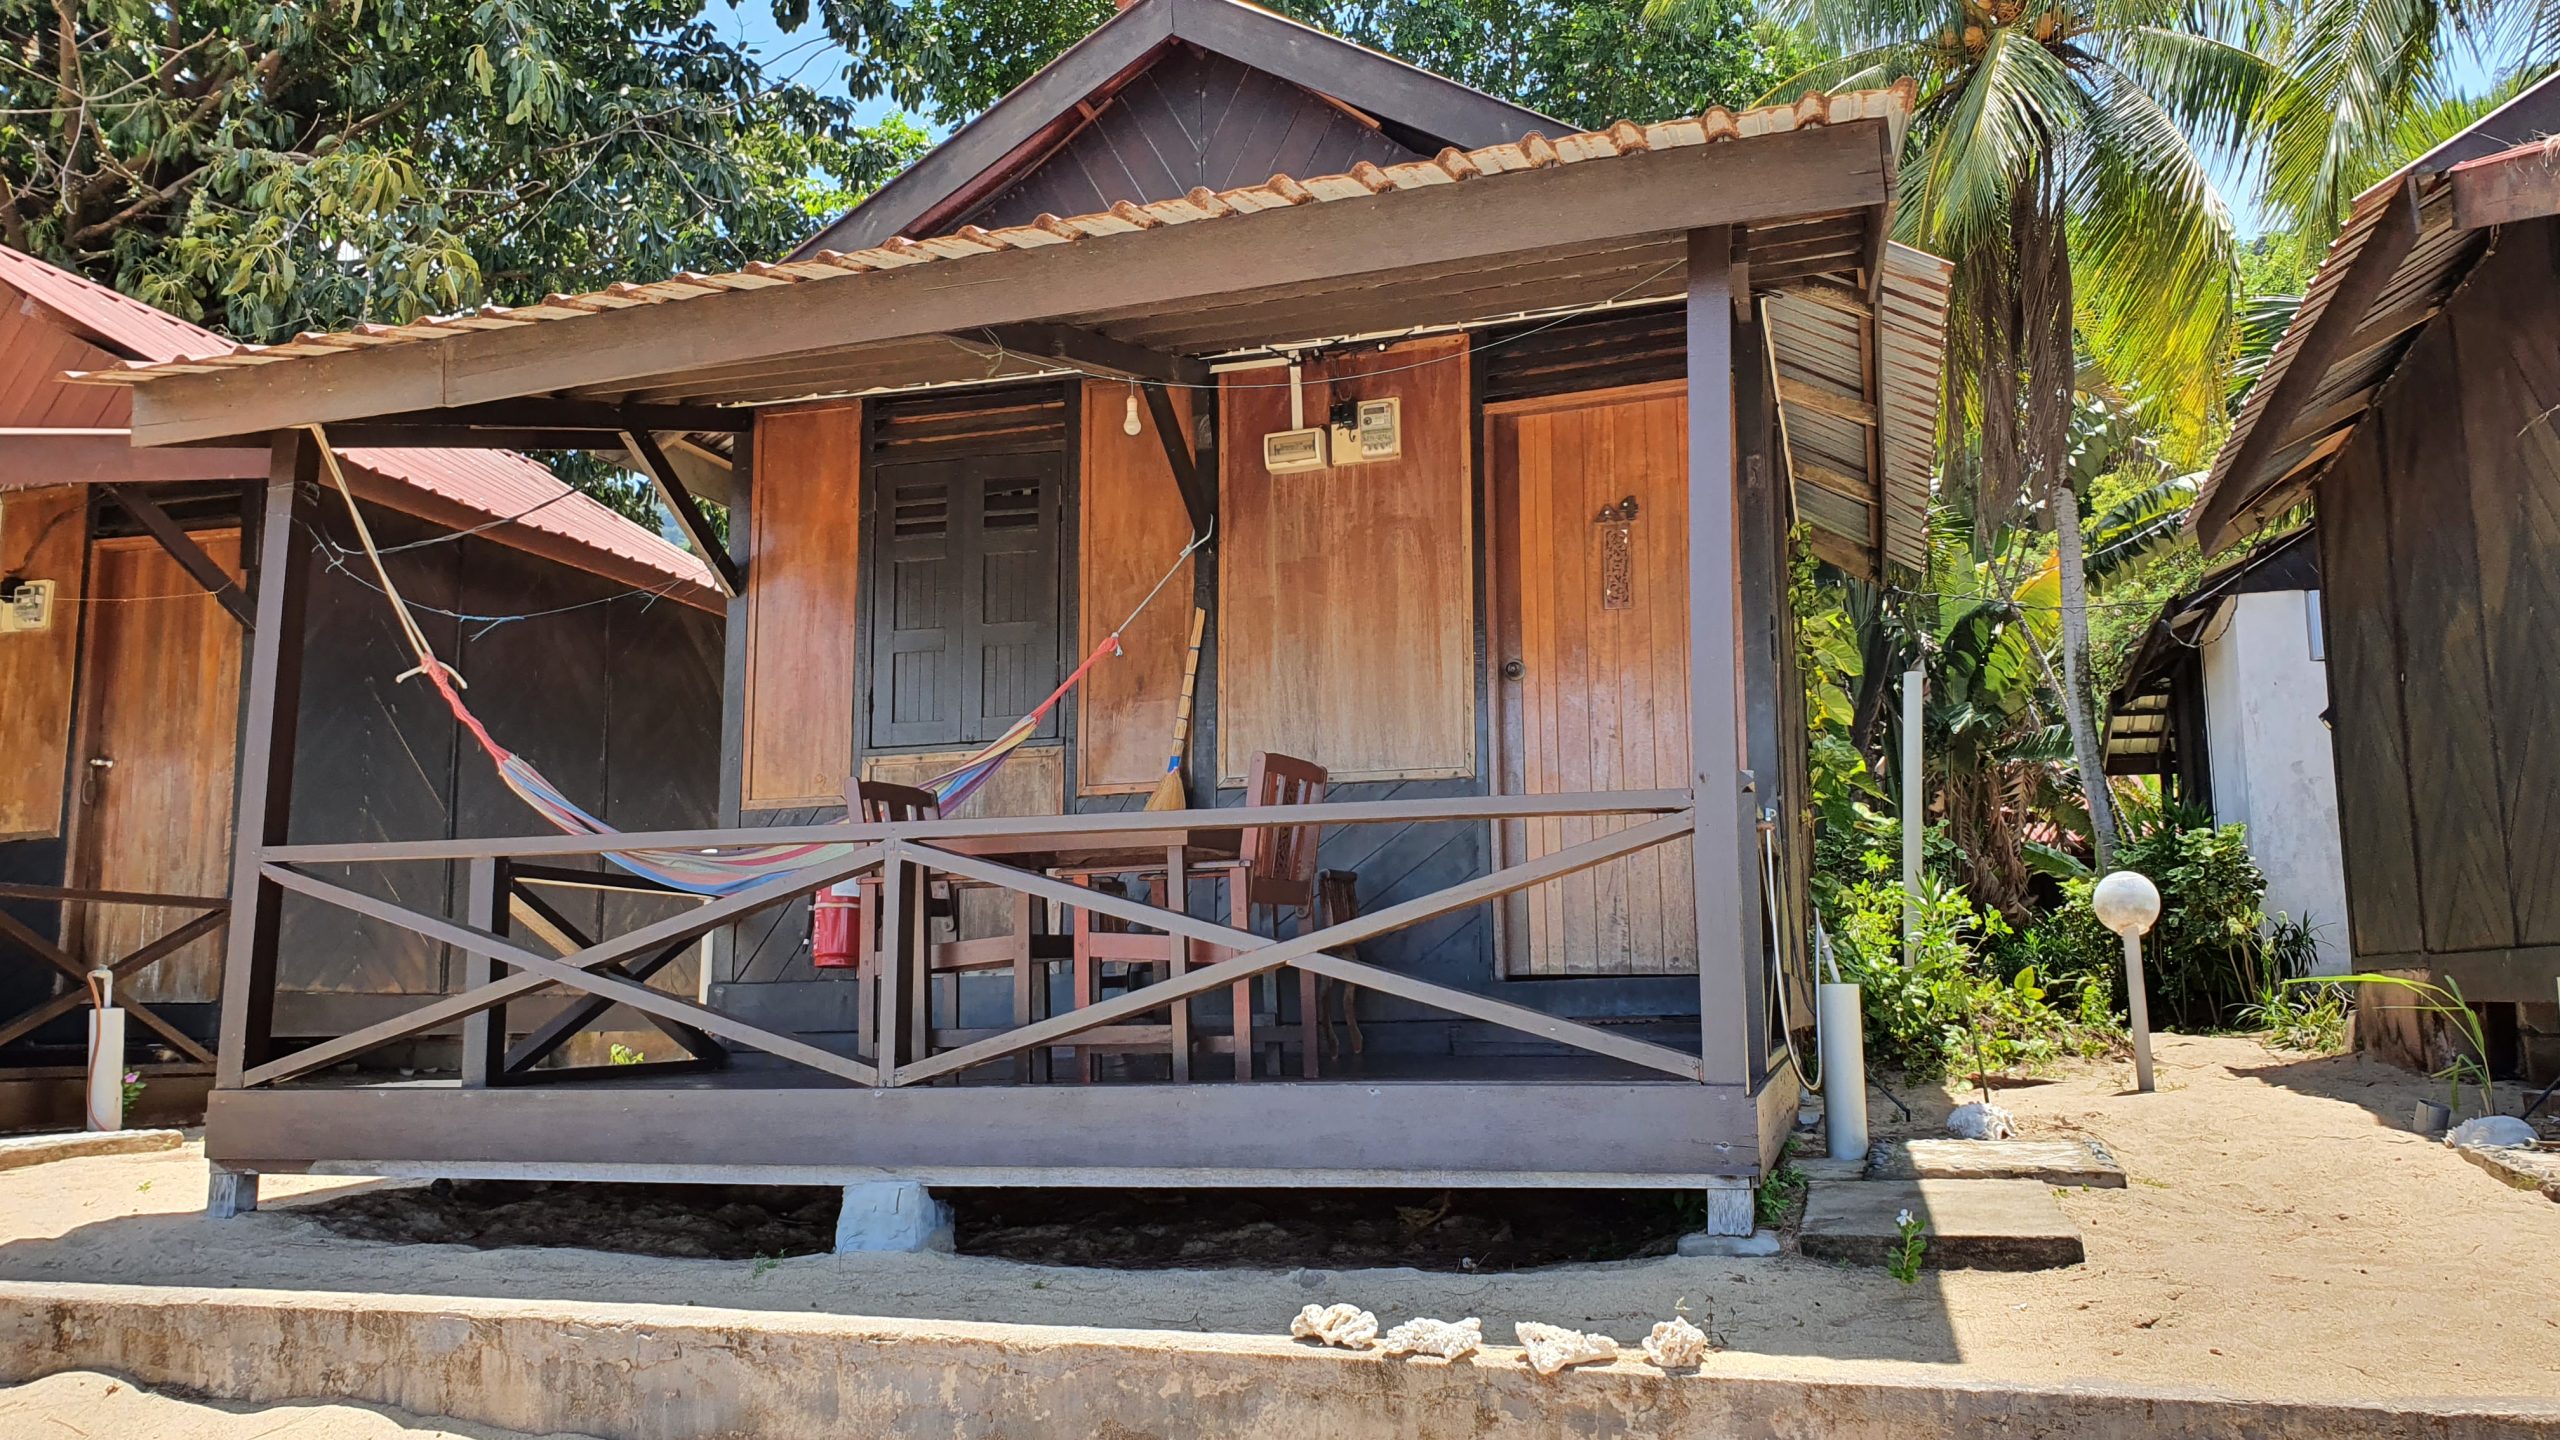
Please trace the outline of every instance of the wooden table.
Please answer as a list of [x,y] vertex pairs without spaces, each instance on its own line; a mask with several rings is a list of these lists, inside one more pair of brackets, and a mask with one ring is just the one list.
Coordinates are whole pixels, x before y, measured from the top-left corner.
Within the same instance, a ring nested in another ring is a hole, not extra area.
[[[936,950],[951,950],[959,962],[945,969],[1011,967],[1014,974],[1014,1021],[1020,1027],[1040,1018],[1035,1012],[1034,970],[1046,959],[1036,942],[1034,896],[1014,891],[1014,934],[997,941],[963,941],[941,948],[927,944],[924,909],[931,873],[929,857],[903,867],[901,915],[914,917],[896,937],[885,937],[892,952],[878,968],[879,1056],[884,1067],[918,1058],[929,1041],[925,995]],[[1168,903],[1187,912],[1187,881],[1194,865],[1232,863],[1241,857],[1242,827],[1169,824],[1157,829],[1084,832],[1069,830],[1018,836],[934,838],[928,825],[910,837],[915,843],[994,862],[1034,877],[1065,871],[1095,874],[1165,870]],[[1189,1079],[1191,1038],[1188,1002],[1174,1006],[1164,1042],[1170,1047],[1175,1081]],[[1076,1074],[1086,1075],[1088,1051],[1115,1044],[1125,1048],[1143,1027],[1113,1027],[1092,1033],[1089,1046],[1077,1047]],[[1021,1080],[1040,1078],[1042,1056],[1017,1056],[1016,1075]],[[1074,1006],[1091,1003],[1090,976],[1081,965],[1072,990]],[[1186,969],[1192,945],[1179,941],[1172,946],[1172,974]],[[984,964],[973,963],[958,947],[987,948]],[[986,886],[973,876],[962,884]]]

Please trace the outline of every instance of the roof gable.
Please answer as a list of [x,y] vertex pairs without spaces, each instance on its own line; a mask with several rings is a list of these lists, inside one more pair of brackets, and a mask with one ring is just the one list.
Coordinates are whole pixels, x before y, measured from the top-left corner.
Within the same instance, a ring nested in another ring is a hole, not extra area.
[[1237,0],[1137,0],[802,247],[800,254],[871,247],[899,235],[937,235],[967,224],[1020,224],[1045,213],[1072,214],[1257,183],[1271,175],[1346,171],[1359,161],[1385,164],[1514,140],[1534,128],[1562,134],[1573,127]]

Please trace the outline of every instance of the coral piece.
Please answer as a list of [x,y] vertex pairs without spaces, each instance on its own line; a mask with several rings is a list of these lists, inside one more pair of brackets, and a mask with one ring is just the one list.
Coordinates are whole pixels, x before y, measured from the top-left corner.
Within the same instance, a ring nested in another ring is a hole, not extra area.
[[1972,1140],[1998,1140],[2011,1138],[2016,1132],[2015,1118],[2002,1107],[1984,1102],[1972,1102],[1957,1107],[1951,1112],[1947,1124],[1948,1131],[1958,1138]]
[[1597,1362],[1614,1362],[1618,1357],[1618,1343],[1605,1335],[1591,1334],[1537,1322],[1520,1322],[1515,1327],[1518,1340],[1525,1351],[1528,1364],[1540,1377],[1552,1376],[1568,1366]]
[[1292,1338],[1313,1338],[1329,1346],[1355,1350],[1367,1348],[1378,1336],[1378,1323],[1374,1314],[1344,1302],[1327,1307],[1308,1304],[1293,1321],[1290,1330]]
[[2443,1143],[2449,1147],[2477,1146],[2496,1147],[2531,1146],[2540,1138],[2530,1123],[2513,1116],[2496,1115],[2468,1120],[2448,1130]]
[[1391,1355],[1427,1355],[1453,1361],[1477,1350],[1482,1343],[1481,1320],[1473,1316],[1454,1323],[1418,1316],[1388,1331],[1381,1343],[1382,1352]]
[[1688,1368],[1702,1365],[1713,1347],[1706,1334],[1684,1317],[1656,1323],[1642,1344],[1643,1353],[1652,1364],[1664,1369]]

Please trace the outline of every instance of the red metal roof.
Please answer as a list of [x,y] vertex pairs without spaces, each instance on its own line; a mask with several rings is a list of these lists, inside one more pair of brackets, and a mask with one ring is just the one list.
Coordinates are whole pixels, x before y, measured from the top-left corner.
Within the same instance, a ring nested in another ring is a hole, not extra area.
[[[671,586],[687,591],[712,584],[706,564],[562,482],[541,464],[512,451],[411,448],[357,448],[338,451],[348,463],[491,520],[509,520],[600,556],[626,562],[607,571],[639,566],[666,577]],[[236,342],[24,253],[0,245],[0,279],[67,325],[142,363],[195,360],[235,353]],[[705,594],[685,593],[682,597],[703,604]]]

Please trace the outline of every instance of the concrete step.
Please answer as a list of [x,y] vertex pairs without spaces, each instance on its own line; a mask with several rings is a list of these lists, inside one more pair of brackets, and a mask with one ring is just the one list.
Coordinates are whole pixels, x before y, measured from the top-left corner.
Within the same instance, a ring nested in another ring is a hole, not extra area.
[[1882,1266],[1901,1244],[1897,1214],[1907,1209],[1928,1234],[1924,1269],[2036,1270],[2079,1264],[2086,1258],[2080,1232],[2054,1201],[2050,1187],[2027,1180],[1922,1180],[1817,1183],[1811,1187],[1799,1234],[1799,1249],[1807,1257]]
[[2123,1188],[2127,1182],[2123,1168],[2099,1141],[2089,1140],[1973,1140],[1930,1138],[1877,1143],[1869,1153],[1865,1177],[1872,1180],[2035,1180],[2047,1185],[2089,1188]]

